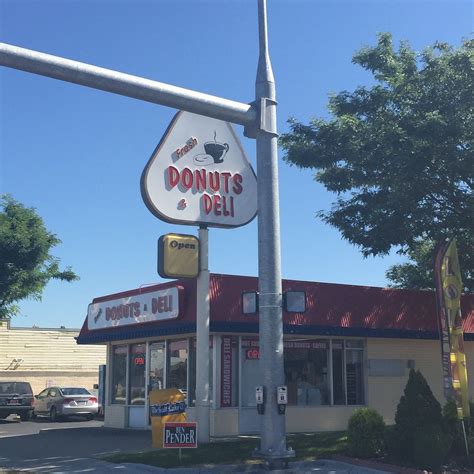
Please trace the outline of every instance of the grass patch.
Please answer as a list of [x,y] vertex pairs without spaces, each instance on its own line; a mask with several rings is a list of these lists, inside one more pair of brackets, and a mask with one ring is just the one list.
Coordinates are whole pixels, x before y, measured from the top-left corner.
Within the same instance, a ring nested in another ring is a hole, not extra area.
[[[197,449],[182,449],[182,458],[179,462],[177,449],[158,449],[151,451],[113,455],[102,459],[116,463],[137,463],[166,468],[197,465],[210,466],[218,464],[249,464],[259,462],[252,455],[253,450],[259,446],[259,439],[239,437],[234,440],[222,441],[216,441],[206,444],[201,444]],[[344,454],[347,449],[347,437],[345,432],[326,432],[324,433],[298,434],[287,435],[287,446],[293,448],[296,452],[295,460],[313,460],[336,454]]]

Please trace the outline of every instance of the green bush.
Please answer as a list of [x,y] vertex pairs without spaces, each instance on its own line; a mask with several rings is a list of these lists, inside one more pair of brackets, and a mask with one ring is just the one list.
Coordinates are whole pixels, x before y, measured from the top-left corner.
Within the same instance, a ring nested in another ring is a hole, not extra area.
[[413,451],[415,464],[420,468],[434,470],[438,469],[446,459],[452,442],[452,439],[450,435],[443,432],[440,426],[435,425],[431,426],[423,426],[423,429],[417,430],[414,435],[414,449]]
[[[462,455],[466,453],[464,434],[460,420],[458,417],[456,403],[453,399],[449,399],[443,408],[443,427],[446,434],[450,435],[453,441],[452,443],[451,452],[455,454]],[[465,419],[465,424],[466,434],[469,434],[470,419]]]
[[351,454],[361,458],[367,458],[379,456],[384,453],[384,442],[385,424],[383,418],[376,410],[368,408],[358,408],[352,415],[349,420],[348,429],[348,447]]
[[391,455],[400,461],[410,463],[415,462],[414,452],[415,440],[415,433],[418,431],[425,431],[434,426],[439,428],[442,432],[443,426],[443,419],[440,405],[434,396],[426,380],[420,372],[411,369],[406,387],[398,405],[395,417],[395,426],[390,436],[388,449]]

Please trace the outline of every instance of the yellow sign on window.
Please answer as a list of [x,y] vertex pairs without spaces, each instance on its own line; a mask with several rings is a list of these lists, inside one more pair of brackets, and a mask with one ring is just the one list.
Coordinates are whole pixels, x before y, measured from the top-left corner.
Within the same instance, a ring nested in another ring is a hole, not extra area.
[[158,244],[158,272],[161,277],[166,278],[194,278],[198,276],[199,272],[199,241],[195,236],[179,234],[167,234],[160,237]]

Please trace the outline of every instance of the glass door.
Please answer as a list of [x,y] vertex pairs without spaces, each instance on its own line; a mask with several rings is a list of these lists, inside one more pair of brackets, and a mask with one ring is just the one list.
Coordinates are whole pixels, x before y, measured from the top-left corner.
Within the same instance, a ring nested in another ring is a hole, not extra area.
[[158,342],[150,344],[150,354],[149,377],[148,390],[150,391],[154,389],[162,389],[166,387],[164,387],[165,353],[165,342]]
[[[161,342],[149,343],[149,357],[148,386],[148,395],[152,389],[164,389],[165,371],[165,341]],[[148,407],[148,423],[151,425],[150,411]],[[149,408],[149,403],[147,405]]]

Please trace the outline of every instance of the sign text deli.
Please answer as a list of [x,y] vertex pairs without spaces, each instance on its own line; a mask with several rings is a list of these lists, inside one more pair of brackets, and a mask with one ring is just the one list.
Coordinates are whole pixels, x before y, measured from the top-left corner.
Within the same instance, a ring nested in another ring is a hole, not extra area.
[[142,293],[119,297],[113,299],[100,301],[95,301],[88,306],[88,329],[91,330],[139,324],[150,322],[176,319],[179,315],[180,306],[182,306],[183,290],[182,286],[174,286],[167,289],[151,291],[143,291]]
[[257,189],[256,176],[231,125],[226,122],[186,112],[178,112],[144,170],[141,183],[142,196],[149,210],[159,218],[168,222],[193,225],[197,224],[220,227],[237,227],[250,222],[256,215]]

